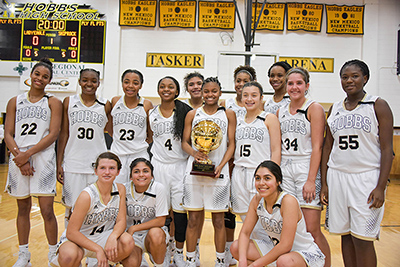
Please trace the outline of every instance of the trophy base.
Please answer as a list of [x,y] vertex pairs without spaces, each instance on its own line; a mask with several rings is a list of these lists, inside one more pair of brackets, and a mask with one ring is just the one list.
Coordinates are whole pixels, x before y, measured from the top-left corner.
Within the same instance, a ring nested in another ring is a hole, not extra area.
[[192,165],[192,169],[190,173],[191,175],[195,175],[211,177],[215,178],[215,165],[211,164],[207,164],[201,163],[194,161]]

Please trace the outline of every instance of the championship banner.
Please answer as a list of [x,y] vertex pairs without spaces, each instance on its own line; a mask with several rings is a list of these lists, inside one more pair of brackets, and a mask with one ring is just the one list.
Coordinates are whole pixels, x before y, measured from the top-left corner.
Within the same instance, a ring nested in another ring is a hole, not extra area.
[[156,17],[157,1],[146,1],[124,0],[120,0],[120,9],[119,26],[136,26],[155,27],[156,21]]
[[160,1],[159,14],[159,24],[160,28],[170,27],[191,28],[195,28],[196,14],[196,0],[184,1],[166,1]]
[[305,57],[281,57],[283,56],[279,57],[279,61],[283,61],[287,62],[290,66],[295,67],[301,67],[305,68],[310,72],[314,72],[333,73],[334,71],[334,58],[319,58],[311,57],[313,58]]
[[[284,27],[285,7],[285,3],[266,3],[261,13],[261,17],[260,18],[257,26],[257,30],[266,30],[279,31],[283,31]],[[252,29],[254,29],[254,26],[258,19],[260,14],[260,11],[264,3],[257,3],[253,3],[252,20]]]
[[348,6],[344,5],[340,6],[336,5],[326,5],[327,25],[327,34],[342,34],[363,35],[364,17],[364,6]]
[[292,31],[301,30],[313,32],[321,32],[322,15],[323,9],[323,4],[301,3],[287,3],[287,30]]
[[211,28],[226,29],[235,29],[235,7],[234,3],[230,1],[224,2],[199,1],[199,9],[198,24],[198,28],[203,29]]

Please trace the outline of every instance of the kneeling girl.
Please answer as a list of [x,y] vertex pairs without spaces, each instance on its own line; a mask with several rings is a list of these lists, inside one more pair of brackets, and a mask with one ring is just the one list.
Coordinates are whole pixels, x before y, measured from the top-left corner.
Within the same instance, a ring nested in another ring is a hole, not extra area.
[[133,236],[136,245],[133,250],[132,255],[135,259],[135,263],[128,266],[140,266],[143,252],[148,252],[151,259],[155,266],[163,266],[164,259],[166,251],[166,246],[169,239],[168,228],[164,226],[168,213],[167,200],[167,196],[165,188],[161,183],[157,182],[153,179],[153,165],[146,158],[137,158],[130,164],[130,182],[125,184],[126,188],[127,210],[127,232]]
[[57,257],[52,262],[52,266],[80,266],[81,261],[84,257],[97,258],[99,267],[109,267],[109,262],[121,262],[127,266],[132,266],[132,257],[131,253],[134,246],[134,242],[131,236],[125,232],[126,226],[126,202],[125,187],[121,184],[113,183],[121,168],[121,163],[118,157],[114,154],[110,152],[105,152],[99,155],[95,163],[95,173],[98,177],[97,181],[84,189],[79,196],[76,202],[67,228],[62,235],[60,239]]
[[[306,224],[297,199],[293,196],[283,191],[280,187],[282,180],[282,175],[280,167],[275,163],[271,161],[264,161],[256,168],[255,175],[255,186],[258,193],[251,201],[247,215],[238,239],[232,244],[231,249],[232,255],[239,260],[239,266],[265,266],[274,262],[279,266],[286,266],[290,262],[294,266],[301,266],[320,267],[324,266],[325,260],[325,256],[315,243],[311,234],[306,231]],[[264,238],[258,240],[250,239],[251,233],[258,220],[266,234]]]

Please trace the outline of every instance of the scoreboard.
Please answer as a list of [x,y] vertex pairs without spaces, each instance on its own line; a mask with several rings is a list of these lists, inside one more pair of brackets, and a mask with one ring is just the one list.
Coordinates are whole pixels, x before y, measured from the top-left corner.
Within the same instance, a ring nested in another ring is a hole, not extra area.
[[67,20],[35,19],[0,18],[0,60],[9,61],[36,61],[44,57],[48,57],[52,62],[79,63],[91,63],[104,64],[105,39],[106,21],[102,20]]

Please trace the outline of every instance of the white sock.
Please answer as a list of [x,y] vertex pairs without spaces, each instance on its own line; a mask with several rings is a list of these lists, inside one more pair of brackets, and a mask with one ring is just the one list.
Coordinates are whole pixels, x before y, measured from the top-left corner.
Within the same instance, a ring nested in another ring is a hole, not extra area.
[[233,241],[229,242],[226,242],[225,249],[225,251],[229,251],[231,246],[233,243]]
[[187,260],[191,260],[193,262],[195,261],[195,257],[196,253],[195,251],[191,252],[186,252],[186,256]]
[[216,256],[217,258],[221,258],[221,259],[225,258],[225,253],[224,252],[222,253],[216,252]]
[[176,251],[178,253],[182,254],[183,252],[183,248],[176,248],[175,252]]
[[49,243],[48,247],[49,245],[49,252],[54,253],[55,254],[57,250],[57,245],[50,245]]
[[160,264],[154,263],[154,266],[157,267],[162,267],[163,265],[163,263]]
[[23,245],[19,245],[19,251],[22,252],[29,252],[29,244],[25,244]]

